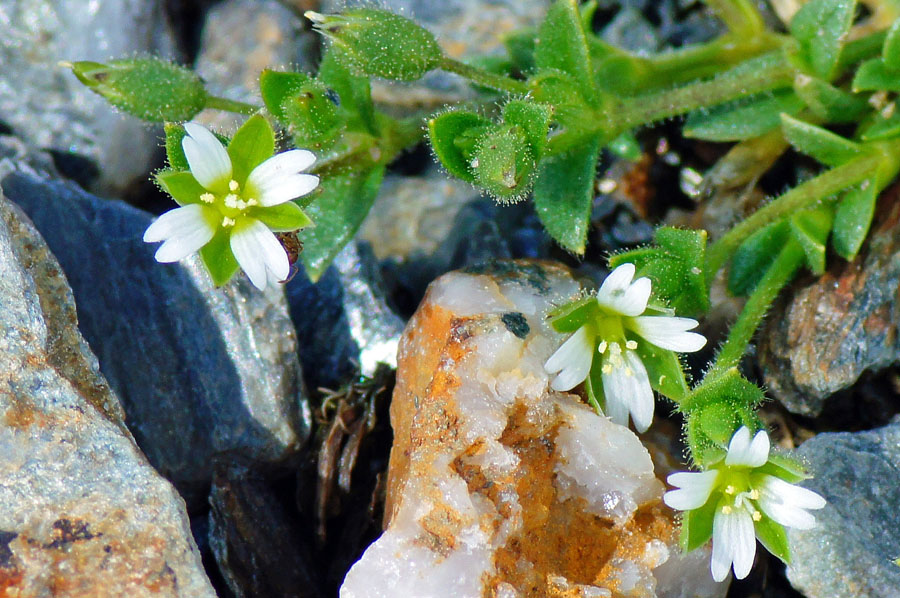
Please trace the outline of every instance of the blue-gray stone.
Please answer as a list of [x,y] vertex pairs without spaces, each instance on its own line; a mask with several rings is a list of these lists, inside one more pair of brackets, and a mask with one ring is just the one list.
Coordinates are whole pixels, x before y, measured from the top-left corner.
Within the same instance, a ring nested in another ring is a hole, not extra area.
[[900,422],[876,430],[856,433],[823,433],[803,444],[797,452],[816,476],[802,484],[817,492],[827,500],[826,508],[814,512],[819,524],[808,531],[788,530],[793,559],[786,572],[792,584],[809,598],[897,598],[900,594],[900,567],[892,561],[900,555]]
[[42,179],[17,170],[0,181],[4,192],[30,216],[61,264],[75,295],[81,331],[99,359],[101,370],[119,396],[127,415],[128,426],[153,465],[177,486],[192,505],[200,502],[212,477],[212,456],[230,450],[257,461],[274,462],[294,454],[309,434],[309,410],[304,396],[294,334],[281,288],[260,293],[242,276],[216,290],[196,256],[179,264],[158,264],[153,258],[154,248],[140,239],[153,217],[120,202],[100,200],[65,182]]

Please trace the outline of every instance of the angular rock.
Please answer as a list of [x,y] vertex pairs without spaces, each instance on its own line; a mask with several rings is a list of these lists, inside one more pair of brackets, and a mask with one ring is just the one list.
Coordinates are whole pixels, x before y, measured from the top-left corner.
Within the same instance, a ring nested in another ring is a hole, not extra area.
[[358,370],[365,375],[373,375],[379,361],[394,366],[396,362],[396,350],[404,323],[387,305],[380,272],[371,250],[367,244],[354,242],[347,245],[338,255],[318,283],[312,284],[302,271],[286,286],[291,315],[297,330],[300,359],[310,388],[326,387],[336,389]]
[[[261,105],[262,101],[259,94],[259,74],[264,69],[269,68],[311,71],[319,40],[305,25],[299,15],[276,0],[228,0],[213,7],[207,14],[202,35],[201,45],[194,68],[206,82],[209,90],[216,95],[229,99]],[[210,111],[201,115],[200,121],[225,129],[231,128],[237,117],[231,113]]]
[[817,280],[795,289],[788,302],[777,305],[760,337],[759,353],[766,383],[776,397],[795,413],[814,416],[821,412],[824,401],[828,396],[855,383],[864,371],[876,371],[900,362],[900,193],[896,187],[879,199],[880,223],[871,233],[863,254],[851,263],[835,258],[827,272]]
[[546,324],[546,310],[579,294],[582,289],[565,269],[547,262],[506,262],[483,268],[450,273],[435,281],[404,333],[398,357],[398,378],[390,414],[395,437],[390,464],[386,507],[386,530],[348,574],[341,591],[342,598],[395,596],[462,597],[499,596],[723,596],[727,585],[712,582],[706,550],[684,557],[677,546],[675,516],[660,500],[664,487],[654,473],[649,453],[630,430],[596,414],[575,395],[551,391],[542,365],[563,339]]
[[28,213],[59,260],[76,296],[80,329],[98,357],[102,371],[120,398],[127,414],[128,425],[150,462],[182,491],[190,504],[203,499],[212,475],[212,456],[230,450],[259,461],[277,461],[294,454],[309,433],[309,414],[302,387],[294,332],[280,288],[260,294],[243,276],[216,290],[196,257],[177,265],[159,264],[152,258],[155,248],[140,239],[153,217],[120,202],[100,200],[71,185],[15,172],[0,181],[7,196]]
[[174,41],[164,14],[163,3],[143,0],[94,0],[88,5],[82,0],[0,0],[0,20],[4,25],[0,45],[0,119],[32,145],[64,152],[73,152],[91,159],[102,165],[99,187],[106,190],[123,188],[137,178],[145,177],[159,144],[156,133],[139,120],[118,114],[103,99],[87,89],[65,68],[58,65],[60,61],[96,60],[101,61],[138,54],[174,55]]
[[77,329],[73,297],[59,266],[29,220],[0,194],[0,384],[0,595],[13,597],[69,596],[74,597],[153,597],[215,598],[192,538],[184,503],[170,484],[158,475],[146,460],[122,422],[123,413],[117,399],[98,370],[97,361]]
[[900,501],[900,422],[876,430],[856,433],[831,433],[821,434],[803,444],[797,453],[806,460],[815,477],[803,484],[827,499],[826,508],[816,512],[817,526],[808,531],[788,530],[793,559],[786,571],[792,584],[809,598],[895,598],[900,590],[900,569],[894,561],[900,554],[900,514],[897,507]]

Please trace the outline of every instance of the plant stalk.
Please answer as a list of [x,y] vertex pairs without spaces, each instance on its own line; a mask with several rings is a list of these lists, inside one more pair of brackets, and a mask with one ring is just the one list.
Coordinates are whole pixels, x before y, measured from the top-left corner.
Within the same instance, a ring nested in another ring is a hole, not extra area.
[[517,95],[524,95],[528,93],[529,89],[525,83],[511,78],[493,73],[487,71],[444,56],[439,66],[443,70],[454,73],[472,81],[476,84]]

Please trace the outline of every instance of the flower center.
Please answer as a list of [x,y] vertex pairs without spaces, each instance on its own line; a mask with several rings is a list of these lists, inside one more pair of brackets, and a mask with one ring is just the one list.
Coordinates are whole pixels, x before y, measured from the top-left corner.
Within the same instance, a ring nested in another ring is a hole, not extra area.
[[755,502],[760,498],[760,494],[758,490],[750,487],[750,479],[746,472],[732,472],[727,483],[723,487],[723,497],[720,503],[720,509],[725,514],[729,514],[737,510],[743,510],[750,514],[753,521],[760,521],[762,516],[760,512],[756,507]]
[[241,217],[250,208],[259,205],[258,201],[254,198],[244,198],[241,193],[240,185],[237,181],[232,179],[228,184],[229,193],[218,196],[209,192],[204,193],[200,196],[200,200],[204,203],[212,205],[217,208],[222,216],[222,227],[228,227],[234,226],[237,218]]

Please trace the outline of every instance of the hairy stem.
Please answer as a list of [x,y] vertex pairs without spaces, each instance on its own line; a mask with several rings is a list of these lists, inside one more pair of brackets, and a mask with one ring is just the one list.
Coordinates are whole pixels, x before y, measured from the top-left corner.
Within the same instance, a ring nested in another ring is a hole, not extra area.
[[529,90],[527,86],[524,82],[513,79],[484,70],[444,56],[439,66],[443,70],[457,74],[479,85],[502,91],[508,92],[512,94],[521,95],[527,94]]
[[249,116],[258,113],[261,107],[250,104],[210,95],[206,98],[205,108],[221,110]]

